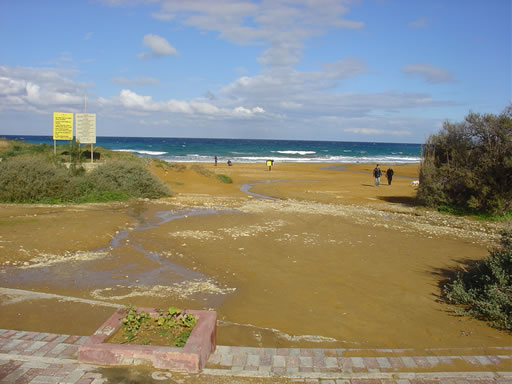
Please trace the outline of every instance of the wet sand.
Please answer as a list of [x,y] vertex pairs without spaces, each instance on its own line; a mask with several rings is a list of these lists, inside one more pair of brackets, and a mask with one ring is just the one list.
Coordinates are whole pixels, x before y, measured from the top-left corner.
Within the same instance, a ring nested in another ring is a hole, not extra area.
[[[163,200],[77,206],[0,206],[0,286],[112,303],[164,307],[171,305],[197,309],[216,309],[219,319],[218,344],[275,347],[392,348],[449,348],[511,345],[509,335],[470,318],[457,316],[439,298],[441,281],[461,262],[485,257],[503,225],[443,215],[413,205],[415,190],[410,181],[418,175],[418,165],[394,165],[395,176],[390,187],[383,176],[381,187],[375,187],[370,173],[375,165],[276,164],[271,171],[263,164],[203,165],[207,170],[232,177],[233,184],[224,184],[189,168],[182,172],[154,167],[153,172],[173,189],[174,196]],[[34,296],[19,300],[0,290],[1,307],[0,327],[86,335],[113,312],[112,308]],[[66,311],[66,321],[56,322],[49,308]]]

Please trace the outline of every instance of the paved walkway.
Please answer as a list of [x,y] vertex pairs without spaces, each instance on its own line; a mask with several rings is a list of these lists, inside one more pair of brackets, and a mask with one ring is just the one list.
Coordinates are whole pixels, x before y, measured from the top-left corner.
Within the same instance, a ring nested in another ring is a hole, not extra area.
[[491,348],[493,354],[466,355],[467,350],[461,349],[459,354],[445,355],[442,350],[433,350],[430,356],[415,355],[413,350],[377,350],[374,357],[356,357],[358,350],[283,348],[285,349],[217,346],[215,353],[210,356],[207,367],[201,374],[191,375],[146,370],[134,373],[137,368],[131,367],[115,370],[79,363],[77,359],[78,347],[85,341],[85,337],[0,329],[0,383],[30,384],[79,384],[172,382],[177,383],[290,383],[335,384],[512,384],[512,348]]

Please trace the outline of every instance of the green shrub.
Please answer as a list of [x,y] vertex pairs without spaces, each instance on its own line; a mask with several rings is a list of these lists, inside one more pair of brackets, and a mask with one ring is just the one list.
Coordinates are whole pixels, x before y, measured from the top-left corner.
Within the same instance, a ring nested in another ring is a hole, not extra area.
[[35,157],[16,157],[0,162],[0,201],[5,202],[39,202],[45,200],[52,201],[61,199],[66,194],[69,177],[66,170],[42,159],[36,155]]
[[191,166],[191,169],[203,176],[210,177],[215,173],[209,170],[203,166],[195,164]]
[[181,163],[168,163],[170,168],[175,171],[180,172],[182,172],[186,170],[186,165]]
[[432,207],[447,206],[460,212],[473,213],[482,213],[497,216],[505,215],[512,210],[512,106],[498,116],[490,114],[482,115],[470,113],[462,123],[452,123],[446,122],[438,135],[432,135],[427,141],[423,149],[420,171],[420,184],[417,197],[420,202]]
[[88,202],[100,202],[126,200],[130,198],[158,198],[171,195],[169,189],[158,181],[146,168],[136,161],[113,161],[97,167],[94,171],[88,174],[80,167],[73,166],[68,169],[43,157],[31,155],[33,156],[16,156],[0,162],[0,202],[23,203],[44,203],[53,204],[65,202],[83,203]]
[[219,174],[216,176],[219,181],[223,183],[230,184],[233,182],[231,178],[228,176],[221,174]]
[[133,197],[137,197],[153,199],[171,195],[169,189],[158,180],[144,167],[136,162],[124,161],[111,161],[94,169],[88,176],[89,182],[94,186],[94,190],[101,191],[109,191],[115,193],[121,193]]
[[492,326],[512,331],[512,231],[509,229],[503,233],[500,246],[490,252],[489,256],[485,259],[475,263],[466,271],[457,273],[456,277],[444,286],[443,293],[446,300],[450,303],[460,305],[459,311],[490,322]]
[[163,160],[159,159],[153,159],[153,164],[154,162],[155,167],[166,169],[169,168],[169,163]]
[[45,144],[35,145],[27,143],[22,141],[14,140],[8,140],[0,139],[3,145],[0,148],[0,157],[7,158],[30,155],[45,155],[45,157],[48,161],[53,155],[53,149],[51,145]]
[[172,163],[159,159],[154,159],[153,162],[155,166],[156,167],[161,168],[166,170],[171,169],[174,171],[182,172],[186,169],[186,165],[181,163]]

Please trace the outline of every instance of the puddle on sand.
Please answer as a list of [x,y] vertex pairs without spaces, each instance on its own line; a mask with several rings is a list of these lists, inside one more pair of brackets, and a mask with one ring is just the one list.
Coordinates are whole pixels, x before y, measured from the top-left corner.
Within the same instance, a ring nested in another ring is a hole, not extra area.
[[245,193],[258,199],[276,200],[282,200],[279,198],[270,196],[256,193],[251,191],[252,188],[257,185],[276,183],[286,181],[290,182],[309,183],[313,183],[317,181],[311,180],[291,180],[277,179],[275,180],[264,180],[252,183],[242,185],[240,188],[241,191]]
[[245,193],[249,195],[260,199],[279,200],[281,199],[277,198],[252,192],[249,190],[256,185],[264,184],[268,184],[283,181],[281,180],[263,180],[265,181],[254,182],[256,183],[245,184],[241,186],[240,190]]
[[154,228],[173,220],[179,220],[194,216],[220,214],[214,209],[192,209],[176,211],[159,211],[150,216],[138,206],[134,213],[138,224],[132,228],[117,232],[108,247],[94,251],[71,253],[60,255],[42,255],[31,260],[30,265],[16,266],[7,266],[0,269],[4,286],[48,291],[71,292],[82,296],[84,291],[91,292],[91,296],[97,299],[110,301],[143,300],[145,305],[150,306],[167,305],[170,299],[200,302],[200,306],[204,308],[219,306],[224,300],[226,294],[233,292],[233,288],[221,287],[211,278],[197,271],[189,269],[171,262],[157,253],[148,251],[135,242],[131,242],[131,234]]

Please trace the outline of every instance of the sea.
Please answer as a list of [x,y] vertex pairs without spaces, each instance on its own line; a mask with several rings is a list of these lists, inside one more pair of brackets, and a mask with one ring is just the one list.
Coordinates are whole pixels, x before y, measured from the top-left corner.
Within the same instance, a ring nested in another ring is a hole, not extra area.
[[[374,163],[397,164],[420,163],[422,144],[365,142],[323,141],[246,139],[174,138],[132,137],[105,137],[97,136],[95,147],[103,147],[114,151],[129,152],[142,156],[159,159],[170,162],[213,162],[216,155],[219,162],[228,162],[257,163],[272,159],[276,162],[323,163]],[[49,144],[53,146],[53,136],[17,136],[1,135],[8,139],[15,139],[34,144]],[[57,145],[69,144],[65,141],[57,141]]]

